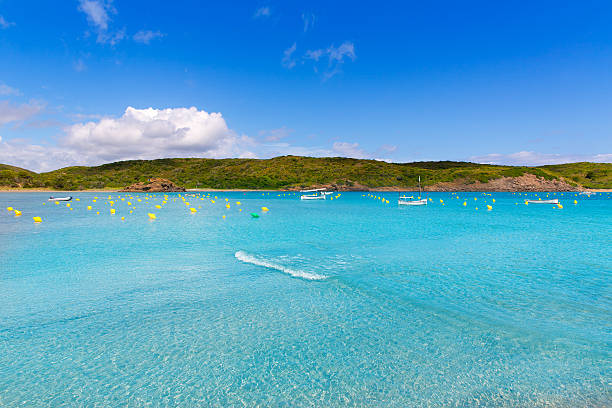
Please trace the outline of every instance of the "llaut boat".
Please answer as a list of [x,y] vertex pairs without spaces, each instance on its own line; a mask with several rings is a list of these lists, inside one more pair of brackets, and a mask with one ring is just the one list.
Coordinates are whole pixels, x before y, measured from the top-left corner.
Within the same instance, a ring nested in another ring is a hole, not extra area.
[[302,193],[307,193],[300,196],[301,201],[302,200],[325,200],[327,195],[332,193],[331,192],[327,192],[325,188],[320,188],[318,189],[303,190],[299,192]]
[[420,180],[420,175],[418,181],[419,189],[419,193],[418,200],[409,200],[414,197],[412,196],[409,197],[405,195],[403,196],[399,196],[398,201],[398,205],[419,206],[423,205],[427,205],[427,198],[425,198],[421,199],[422,193],[421,183]]
[[557,199],[544,200],[538,199],[540,200],[526,200],[526,203],[531,204],[559,204],[559,200]]
[[49,197],[48,201],[68,201],[72,200],[72,196],[62,197],[51,197],[53,196]]

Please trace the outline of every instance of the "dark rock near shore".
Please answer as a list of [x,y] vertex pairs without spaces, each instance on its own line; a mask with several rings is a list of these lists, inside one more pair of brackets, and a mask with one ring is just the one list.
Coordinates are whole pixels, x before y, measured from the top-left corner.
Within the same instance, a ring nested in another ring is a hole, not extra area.
[[424,190],[429,191],[477,191],[500,192],[543,192],[547,191],[560,192],[580,191],[581,188],[571,185],[563,180],[557,179],[550,180],[531,174],[525,174],[518,177],[503,177],[491,180],[485,183],[480,182],[466,183],[459,180],[452,182],[444,182],[425,187]]
[[186,192],[185,188],[177,186],[171,181],[166,179],[160,178],[153,178],[146,182],[140,182],[124,188],[121,192]]

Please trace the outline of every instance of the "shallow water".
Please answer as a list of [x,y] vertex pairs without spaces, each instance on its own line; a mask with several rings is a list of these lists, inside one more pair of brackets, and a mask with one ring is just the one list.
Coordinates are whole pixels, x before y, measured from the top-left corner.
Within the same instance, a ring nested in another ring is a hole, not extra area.
[[[612,406],[612,194],[589,197],[557,194],[564,208],[523,204],[524,195],[468,193],[431,193],[428,207],[397,208],[397,193],[376,194],[390,199],[388,204],[362,193],[344,193],[334,200],[302,202],[294,194],[217,192],[215,201],[186,198],[198,212],[192,214],[177,193],[159,210],[164,194],[135,195],[112,194],[116,215],[111,215],[106,193],[77,193],[70,207],[45,203],[46,193],[0,193],[0,392],[0,406],[335,406],[458,407]],[[7,205],[23,211],[19,218],[6,210]],[[43,222],[35,225],[31,217],[42,216]],[[155,213],[158,219],[149,221],[148,212]]]

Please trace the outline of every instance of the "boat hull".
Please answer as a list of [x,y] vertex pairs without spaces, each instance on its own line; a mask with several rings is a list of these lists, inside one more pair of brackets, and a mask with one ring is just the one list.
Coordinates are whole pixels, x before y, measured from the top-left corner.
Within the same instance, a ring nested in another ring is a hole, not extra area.
[[417,206],[427,205],[427,199],[424,199],[411,201],[401,200],[402,199],[398,200],[398,205]]
[[299,198],[302,200],[325,200],[326,198],[326,196],[325,195],[313,196],[304,195]]
[[531,204],[558,204],[560,200],[556,199],[551,199],[553,200],[527,200],[526,203]]

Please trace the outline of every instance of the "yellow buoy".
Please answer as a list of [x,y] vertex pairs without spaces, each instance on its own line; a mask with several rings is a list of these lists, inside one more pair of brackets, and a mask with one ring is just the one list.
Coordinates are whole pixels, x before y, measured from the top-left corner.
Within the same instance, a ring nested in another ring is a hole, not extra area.
[[574,200],[573,202],[574,204],[578,204],[577,200]]
[[71,207],[71,204],[70,203],[66,203],[66,204],[67,207]]
[[122,221],[125,220],[125,217],[122,216],[121,219]]
[[213,203],[214,205],[215,201],[216,200],[210,200],[212,204]]
[[463,206],[467,206],[467,202],[465,200],[463,203]]
[[115,214],[115,212],[116,212],[114,208],[113,207],[110,211],[111,214]]
[[557,203],[557,207],[560,209],[563,209],[563,207],[560,203],[558,205]]
[[133,213],[133,210],[130,210],[129,212],[130,214]]
[[241,205],[241,203],[242,202],[238,201],[237,200],[236,205]]
[[492,210],[492,206],[491,205],[487,205],[487,210],[491,211]]
[[224,219],[226,219],[226,216],[224,215],[221,217]]
[[92,206],[87,206],[87,210],[92,210]]
[[162,207],[159,205],[155,205],[155,208],[161,209]]
[[156,215],[152,213],[148,213],[149,220],[150,219],[156,219]]
[[495,203],[495,199],[492,199],[492,202]]
[[261,210],[264,212],[266,212],[270,210],[266,207],[261,207]]
[[55,205],[59,205],[59,202],[57,201],[54,202]]
[[33,221],[36,223],[38,223],[42,222],[42,218],[38,216],[34,216],[36,217],[33,217]]
[[21,211],[17,210],[14,210],[15,217],[16,215],[17,217],[22,215]]
[[197,212],[196,208],[192,208],[194,207],[190,208],[190,211],[193,213]]
[[98,215],[101,213],[98,211],[95,213]]
[[80,201],[80,199],[78,198],[74,199],[77,201]]
[[7,207],[7,209],[6,207],[7,211],[13,211],[13,207]]

